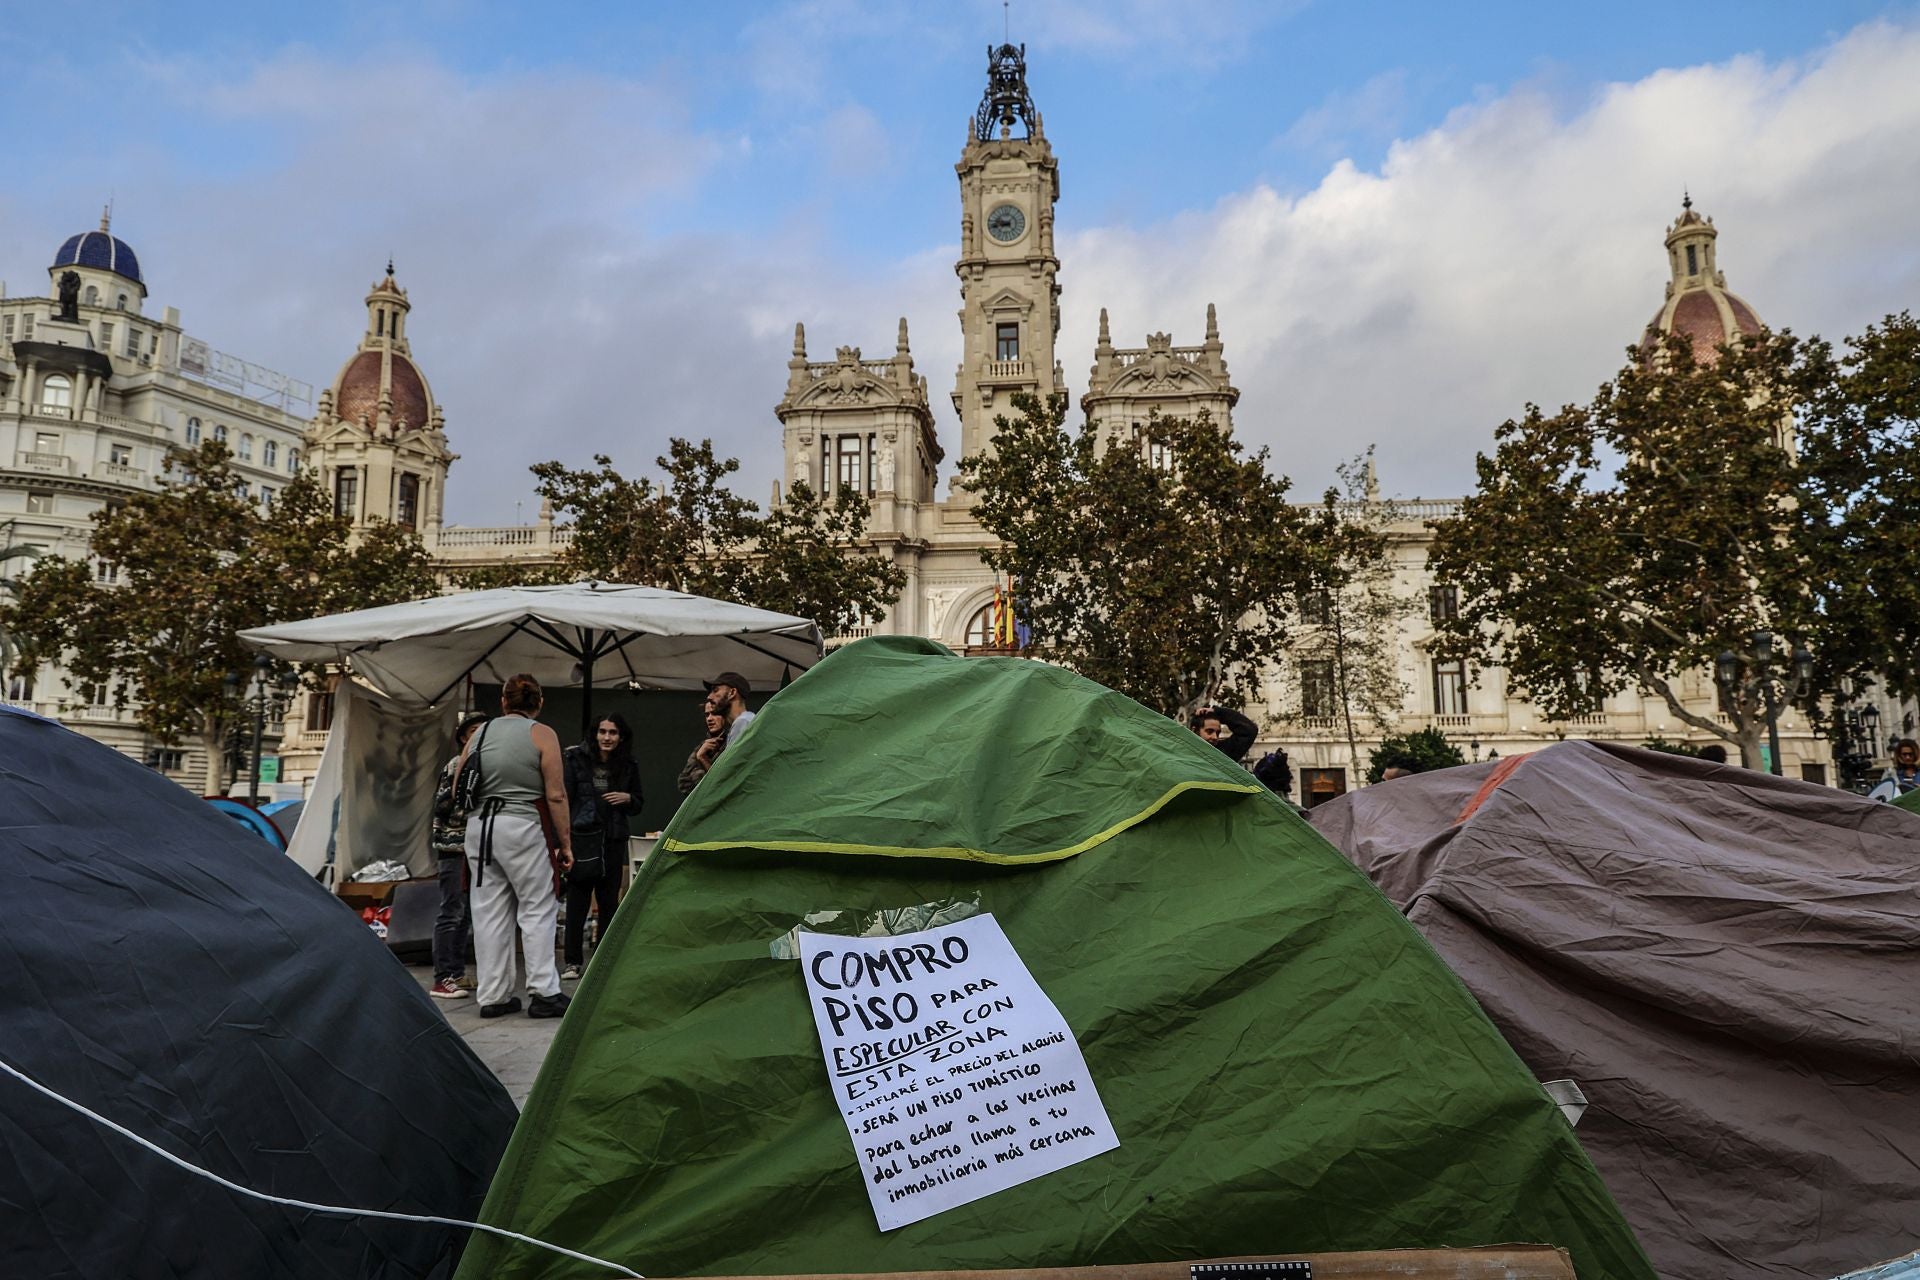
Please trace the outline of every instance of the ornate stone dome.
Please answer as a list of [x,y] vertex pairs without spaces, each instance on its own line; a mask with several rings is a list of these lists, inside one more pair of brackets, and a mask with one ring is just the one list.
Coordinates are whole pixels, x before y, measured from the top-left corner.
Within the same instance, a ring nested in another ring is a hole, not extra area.
[[431,411],[430,400],[424,380],[410,358],[387,348],[361,350],[347,362],[336,380],[333,399],[336,416],[346,421],[374,423],[377,419],[383,386],[391,393],[391,421],[417,428],[427,426]]
[[375,282],[367,295],[368,327],[355,354],[344,364],[321,402],[321,417],[380,430],[428,430],[437,427],[437,413],[427,380],[412,360],[404,330],[410,306],[405,290],[396,283],[391,262],[384,278]]
[[54,257],[53,268],[78,266],[112,272],[140,286],[144,296],[145,286],[137,256],[127,244],[110,233],[110,215],[103,214],[100,229],[77,234],[64,241]]
[[1669,227],[1665,242],[1669,254],[1671,275],[1665,302],[1646,327],[1639,348],[1649,358],[1658,352],[1666,334],[1677,333],[1689,339],[1696,361],[1707,365],[1718,359],[1718,347],[1761,333],[1765,326],[1748,302],[1727,290],[1724,274],[1717,269],[1716,252],[1717,231],[1712,222],[1694,211],[1690,197],[1683,199],[1683,214]]

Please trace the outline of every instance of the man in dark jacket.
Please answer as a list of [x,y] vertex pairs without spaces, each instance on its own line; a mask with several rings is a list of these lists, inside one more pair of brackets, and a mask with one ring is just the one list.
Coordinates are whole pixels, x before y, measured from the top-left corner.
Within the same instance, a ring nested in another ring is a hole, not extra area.
[[1257,727],[1253,721],[1239,712],[1223,707],[1208,707],[1197,711],[1190,721],[1190,727],[1202,737],[1213,744],[1236,763],[1242,762],[1257,737]]

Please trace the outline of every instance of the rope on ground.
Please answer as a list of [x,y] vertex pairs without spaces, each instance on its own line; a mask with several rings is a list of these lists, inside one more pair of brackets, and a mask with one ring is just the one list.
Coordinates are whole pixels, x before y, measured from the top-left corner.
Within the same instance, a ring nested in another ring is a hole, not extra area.
[[640,1274],[624,1266],[513,1231],[483,1223],[432,1215],[419,1215],[372,1209],[327,1205],[268,1194],[241,1185],[179,1157],[129,1129],[42,1084],[1,1058],[0,1069],[47,1097],[116,1132],[179,1167],[218,1184],[230,1191],[265,1202],[327,1214],[369,1217],[468,1228],[521,1242],[604,1268],[630,1280],[645,1280]]

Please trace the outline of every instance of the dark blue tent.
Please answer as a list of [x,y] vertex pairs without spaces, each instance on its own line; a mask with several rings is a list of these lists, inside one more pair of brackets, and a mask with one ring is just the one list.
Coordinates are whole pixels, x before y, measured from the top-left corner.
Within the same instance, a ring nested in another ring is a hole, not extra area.
[[[504,1090],[361,921],[288,859],[194,796],[125,756],[43,719],[0,706],[0,1057],[30,1077],[194,1164],[256,1191],[309,1202],[470,1219],[476,1214],[517,1115]],[[459,1228],[314,1213],[249,1199],[180,1168],[4,1074],[0,1077],[0,1275],[149,1277],[446,1276],[465,1235]]]

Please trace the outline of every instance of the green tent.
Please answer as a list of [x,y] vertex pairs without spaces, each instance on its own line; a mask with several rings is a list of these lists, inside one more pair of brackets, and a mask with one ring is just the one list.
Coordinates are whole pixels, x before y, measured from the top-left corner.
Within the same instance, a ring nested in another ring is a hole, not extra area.
[[1920,813],[1920,790],[1914,790],[1898,796],[1890,802],[1913,813]]
[[[1545,1242],[1569,1248],[1582,1280],[1654,1274],[1562,1115],[1425,941],[1346,859],[1242,770],[1185,729],[1067,671],[1019,659],[961,659],[928,640],[878,637],[845,647],[779,694],[683,806],[614,922],[553,1045],[488,1197],[482,1219],[657,1276],[891,1271],[1107,1264],[1256,1254]],[[781,942],[803,918],[839,911],[819,928],[842,931],[924,903],[963,913],[974,904],[992,915],[1075,1036],[1120,1145],[1068,1167],[883,1234],[829,1082],[801,968]],[[593,1267],[492,1237],[474,1238],[460,1277],[595,1276]]]

